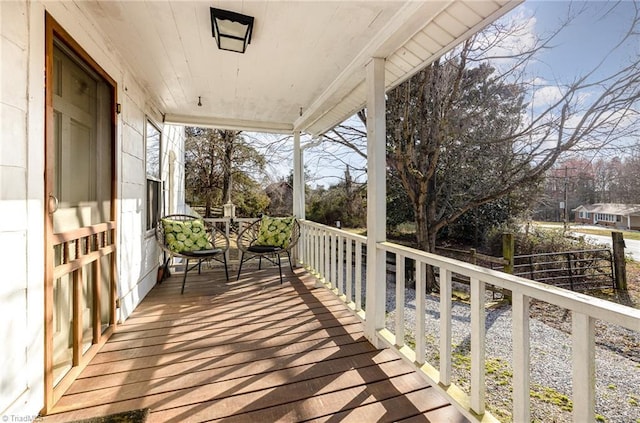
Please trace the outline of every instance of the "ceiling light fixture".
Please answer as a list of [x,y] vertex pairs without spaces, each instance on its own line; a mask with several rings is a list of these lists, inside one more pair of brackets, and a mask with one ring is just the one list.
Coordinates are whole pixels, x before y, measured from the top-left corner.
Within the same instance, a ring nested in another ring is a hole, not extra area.
[[254,21],[253,17],[225,10],[214,8],[210,8],[213,36],[216,40],[219,49],[237,52],[244,53],[248,44],[250,45]]

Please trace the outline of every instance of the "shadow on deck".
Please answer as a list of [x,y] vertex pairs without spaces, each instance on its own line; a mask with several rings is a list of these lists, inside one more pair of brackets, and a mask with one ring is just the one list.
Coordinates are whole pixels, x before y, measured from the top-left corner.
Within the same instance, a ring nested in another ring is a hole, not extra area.
[[147,422],[225,421],[252,422],[290,421],[402,421],[463,422],[464,417],[405,363],[389,350],[376,350],[364,337],[362,324],[333,294],[324,289],[313,289],[314,278],[299,268],[293,276],[287,268],[284,284],[280,285],[277,268],[244,272],[239,281],[224,282],[224,272],[211,271],[189,274],[184,295],[180,295],[181,275],[175,275],[153,289],[127,321],[123,323],[43,421],[71,421],[145,408],[150,410]]

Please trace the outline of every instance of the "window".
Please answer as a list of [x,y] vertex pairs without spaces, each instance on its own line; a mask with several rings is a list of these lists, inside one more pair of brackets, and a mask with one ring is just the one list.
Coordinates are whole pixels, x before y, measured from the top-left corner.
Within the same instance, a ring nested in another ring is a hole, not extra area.
[[147,178],[146,189],[146,229],[149,230],[155,229],[158,219],[160,218],[162,201],[161,198],[162,189],[160,160],[161,154],[161,135],[160,131],[151,121],[147,120],[146,123],[146,174]]
[[596,220],[598,221],[611,222],[615,222],[616,220],[616,216],[612,214],[610,214],[598,213],[596,216]]

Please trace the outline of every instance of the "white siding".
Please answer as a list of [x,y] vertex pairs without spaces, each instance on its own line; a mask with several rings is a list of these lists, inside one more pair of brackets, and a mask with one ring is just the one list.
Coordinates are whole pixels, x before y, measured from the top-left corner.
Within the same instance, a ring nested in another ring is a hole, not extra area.
[[[41,35],[36,29],[30,34],[28,29],[30,25],[27,3],[19,2],[0,2],[0,218],[0,268],[4,270],[0,288],[0,299],[4,317],[0,326],[0,337],[5,343],[0,351],[0,366],[3,370],[0,382],[0,415],[36,415],[42,403],[42,365],[43,361],[42,326],[42,261],[28,264],[26,258],[42,256],[42,170],[42,153],[34,150],[28,141],[37,130],[42,135],[43,124],[29,124],[29,112],[32,107],[28,100],[31,90],[37,92],[42,85],[30,85],[34,63],[29,57],[30,38]],[[31,363],[38,363],[38,368],[27,367]],[[40,173],[30,174],[31,168]]]
[[[71,3],[29,1],[0,2],[0,217],[0,267],[4,271],[0,287],[0,304],[6,318],[0,322],[0,338],[6,342],[0,352],[0,366],[3,370],[0,382],[0,416],[35,417],[43,406],[43,359],[44,203],[44,77],[44,15],[46,9],[118,84],[118,101],[123,106],[117,124],[117,216],[119,232],[118,275],[118,292],[121,297],[120,320],[126,319],[155,283],[155,267],[158,261],[158,252],[153,239],[144,229],[145,198],[144,127],[146,115],[161,123],[161,115],[146,91],[137,81],[136,76],[105,41],[97,27]],[[172,203],[176,208],[184,206],[184,128],[161,125],[165,141],[163,178],[169,178],[168,157],[172,149],[175,164]]]

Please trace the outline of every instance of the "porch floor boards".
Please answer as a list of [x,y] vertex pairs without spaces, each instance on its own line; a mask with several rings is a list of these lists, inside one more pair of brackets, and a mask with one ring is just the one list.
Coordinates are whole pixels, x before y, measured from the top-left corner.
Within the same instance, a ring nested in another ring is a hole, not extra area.
[[324,289],[313,289],[314,279],[300,268],[293,276],[287,268],[284,284],[280,285],[276,268],[246,271],[239,280],[224,281],[224,273],[219,271],[190,272],[184,295],[180,295],[182,274],[177,274],[156,286],[98,353],[56,405],[44,422],[72,421],[144,408],[151,409],[147,422],[189,422],[222,420],[232,422],[311,421],[404,421],[464,422],[464,417],[405,363],[389,350],[376,350],[364,337],[362,324],[333,294]]

